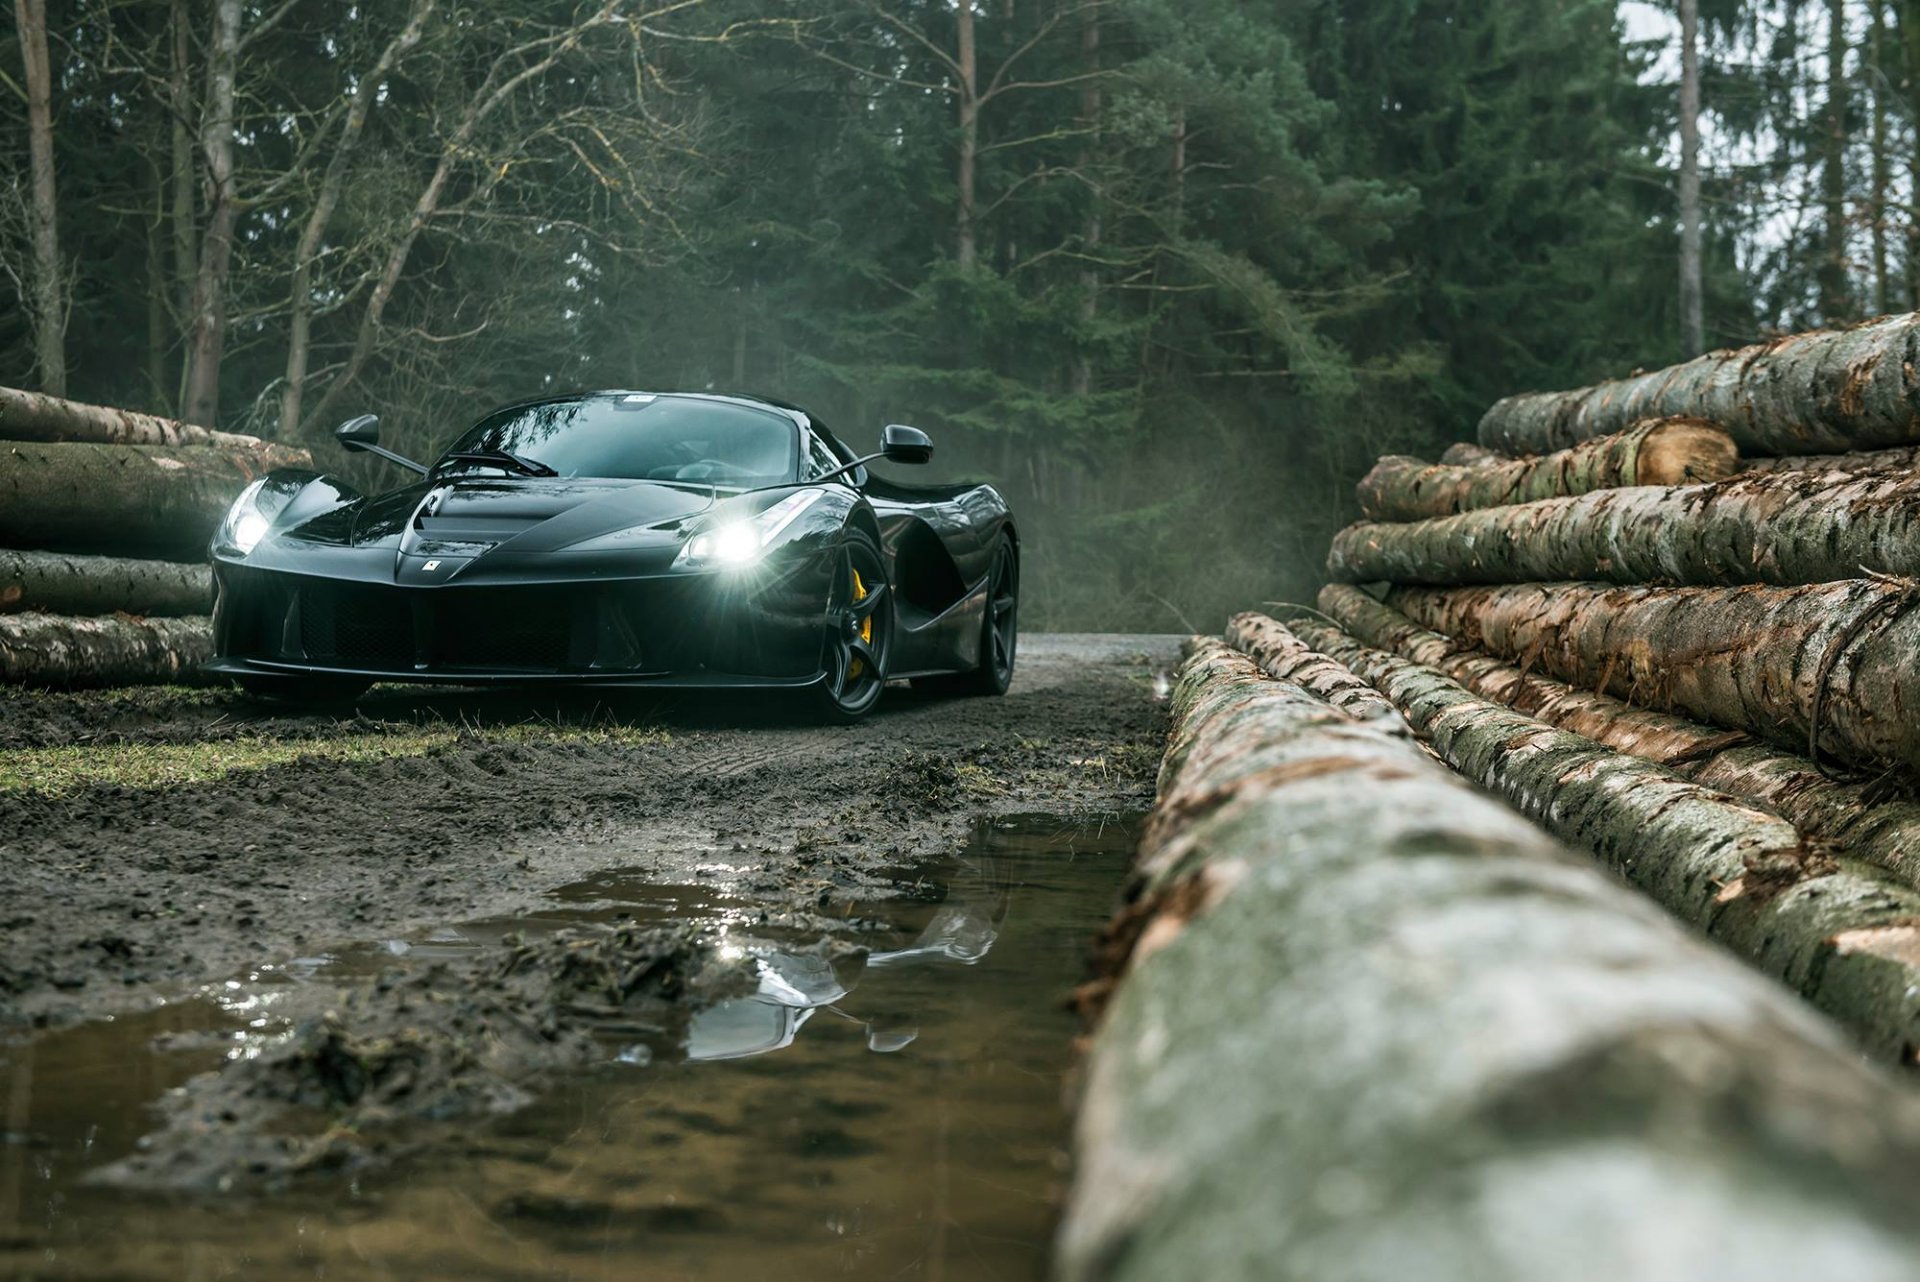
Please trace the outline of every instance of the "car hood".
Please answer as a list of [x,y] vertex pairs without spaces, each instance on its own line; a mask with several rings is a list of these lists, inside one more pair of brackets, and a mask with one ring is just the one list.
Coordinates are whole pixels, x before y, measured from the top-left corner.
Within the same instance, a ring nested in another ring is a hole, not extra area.
[[589,478],[458,477],[428,482],[352,501],[275,533],[275,542],[291,553],[302,545],[391,551],[398,557],[452,557],[467,561],[497,553],[519,555],[557,552],[597,537],[633,528],[670,527],[712,506],[714,494],[645,481]]

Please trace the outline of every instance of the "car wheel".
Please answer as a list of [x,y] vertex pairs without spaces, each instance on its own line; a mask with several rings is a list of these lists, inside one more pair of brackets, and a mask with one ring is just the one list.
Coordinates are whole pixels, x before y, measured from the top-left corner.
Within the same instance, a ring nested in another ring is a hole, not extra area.
[[827,604],[823,683],[817,688],[821,712],[827,720],[850,723],[866,715],[877,704],[884,690],[894,617],[890,592],[878,543],[863,530],[847,530],[837,550]]
[[980,661],[976,669],[960,674],[915,679],[914,688],[949,694],[1004,696],[1012,679],[1017,648],[1018,558],[1011,539],[1003,535],[990,570],[980,645]]
[[370,688],[371,682],[349,678],[246,676],[237,679],[242,692],[250,698],[271,703],[293,705],[333,705],[351,703]]

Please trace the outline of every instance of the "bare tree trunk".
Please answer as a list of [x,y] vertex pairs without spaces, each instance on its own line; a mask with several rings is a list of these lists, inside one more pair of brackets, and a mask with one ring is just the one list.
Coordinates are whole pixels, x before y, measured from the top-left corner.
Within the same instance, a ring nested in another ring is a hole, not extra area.
[[[610,21],[619,0],[611,0],[557,38],[542,38],[505,51],[495,58],[485,79],[471,98],[457,126],[444,143],[434,173],[424,187],[389,253],[371,292],[356,334],[355,344],[340,375],[332,381],[316,406],[308,413],[303,431],[327,420],[348,390],[353,387],[372,355],[384,321],[385,311],[404,271],[416,241],[439,209],[447,188],[481,124],[524,85],[539,78],[576,47],[589,30]],[[534,63],[506,74],[521,56],[534,49],[546,50]]]
[[1681,80],[1679,96],[1679,127],[1680,149],[1679,198],[1680,243],[1679,314],[1683,355],[1690,358],[1705,349],[1703,305],[1702,216],[1699,148],[1700,82],[1698,16],[1698,0],[1680,0],[1681,38]]
[[1920,764],[1920,725],[1903,710],[1920,707],[1920,612],[1913,586],[1859,579],[1797,588],[1607,587],[1588,583],[1454,589],[1396,588],[1387,602],[1420,623],[1502,657],[1531,665],[1571,684],[1757,735],[1813,757],[1816,734],[1819,749],[1859,765]]
[[148,311],[146,356],[149,410],[156,415],[167,413],[171,407],[171,380],[168,372],[167,353],[171,330],[167,297],[173,281],[165,249],[166,197],[164,176],[156,166],[156,206],[148,222],[146,241]]
[[1361,523],[1337,533],[1328,558],[1329,577],[1344,581],[1445,585],[1582,581],[1716,585],[1766,583],[1786,586],[1857,578],[1863,574],[1920,576],[1920,476],[1895,472],[1773,472],[1749,472],[1722,483],[1686,487],[1633,487],[1482,510],[1407,524]]
[[1842,863],[1802,845],[1794,826],[1665,770],[1471,694],[1436,670],[1359,645],[1336,628],[1302,623],[1301,639],[1338,659],[1380,688],[1445,762],[1574,845],[1591,850],[1602,862],[1678,916],[1783,982],[1856,1032],[1876,1056],[1905,1064],[1920,1009],[1920,951],[1913,947],[1920,892],[1857,863]]
[[200,140],[204,164],[207,212],[193,294],[186,391],[180,415],[185,421],[211,427],[217,420],[226,320],[227,294],[235,227],[239,210],[233,172],[234,112],[242,0],[214,0],[214,29],[208,55],[207,95]]
[[436,0],[415,0],[407,24],[383,50],[374,67],[359,79],[336,145],[295,250],[290,282],[288,351],[281,397],[280,436],[292,440],[299,431],[310,354],[312,309],[312,273],[319,251],[345,188],[345,182],[374,103],[392,70],[419,42]]
[[167,446],[205,445],[255,456],[256,467],[313,467],[313,458],[305,449],[243,434],[221,432],[145,414],[54,398],[0,386],[0,440]]
[[1845,0],[1828,0],[1827,99],[1823,117],[1824,139],[1821,168],[1824,251],[1818,272],[1819,300],[1822,321],[1830,324],[1850,319],[1855,314],[1849,277],[1845,166],[1849,96],[1845,65],[1848,49]]
[[1542,453],[1624,430],[1644,419],[1687,416],[1708,420],[1729,432],[1744,455],[1826,454],[1920,442],[1920,316],[1904,315],[1846,330],[1808,332],[1733,351],[1710,353],[1680,365],[1586,388],[1510,396],[1490,407],[1479,424],[1480,445],[1511,454]]
[[[1089,133],[1081,151],[1080,164],[1088,186],[1088,207],[1082,234],[1084,252],[1089,258],[1098,253],[1103,237],[1103,195],[1097,175],[1098,138],[1103,98],[1098,80],[1088,80],[1082,87],[1080,98],[1081,126]],[[1080,319],[1085,343],[1099,312],[1100,271],[1090,262],[1081,273]],[[1084,71],[1091,73],[1100,69],[1101,26],[1099,9],[1089,9],[1083,19],[1081,50]],[[1093,360],[1083,351],[1074,360],[1071,384],[1074,395],[1087,396],[1093,387]]]
[[263,473],[257,454],[197,446],[177,448],[28,443],[0,449],[0,546],[23,546],[157,558],[187,558],[201,556],[225,512],[246,484]]
[[[1909,190],[1906,237],[1906,275],[1908,306],[1920,311],[1920,139],[1915,139],[1907,147]],[[1907,98],[1907,114],[1910,121],[1920,122],[1920,0],[1901,0],[1899,24],[1904,53],[1903,74]]]
[[115,616],[72,618],[40,613],[0,616],[0,682],[63,687],[101,686],[162,681],[198,681],[198,666],[212,655],[211,621],[204,617],[144,619]]
[[32,294],[34,356],[39,384],[50,395],[65,396],[67,381],[65,336],[68,308],[65,268],[59,250],[58,211],[51,108],[52,79],[48,58],[46,0],[16,0],[16,25],[22,53],[27,101],[31,184],[33,269]]
[[206,564],[197,564],[0,549],[0,614],[31,610],[66,615],[130,614],[164,616],[206,615],[212,606],[211,574]]
[[[197,117],[194,102],[192,71],[193,57],[188,0],[172,0],[170,19],[170,69],[167,100],[171,130],[172,227],[175,280],[175,324],[182,336],[189,331],[193,314],[193,294],[198,262],[198,247],[193,136]],[[183,354],[174,402],[176,407],[184,404],[188,363]]]
[[1333,583],[1319,593],[1318,607],[1364,644],[1434,668],[1476,693],[1622,752],[1664,765],[1692,780],[1787,818],[1805,838],[1830,843],[1834,853],[1882,868],[1911,885],[1920,885],[1920,802],[1878,799],[1871,783],[1837,781],[1804,756],[1755,743],[1748,734],[1634,706],[1604,694],[1582,690],[1459,644],[1418,624],[1353,587]]
[[[1131,1282],[1183,1278],[1401,1277],[1440,1282],[1581,1274],[1669,1282],[1698,1275],[1700,1260],[1753,1281],[1900,1273],[1916,1252],[1914,1222],[1881,1209],[1920,1197],[1920,1122],[1903,1086],[1874,1071],[1788,994],[1669,925],[1639,899],[1402,740],[1349,720],[1292,682],[1270,680],[1210,641],[1180,671],[1160,802],[1142,848],[1135,896],[1109,936],[1127,967],[1092,1038],[1075,1132],[1075,1180],[1055,1250],[1062,1282]],[[1595,1153],[1607,1155],[1607,1178],[1594,1178]]]
[[962,271],[971,271],[977,263],[976,190],[979,103],[978,92],[978,73],[972,0],[960,0],[955,8],[956,36],[956,62],[958,70],[958,105],[959,151],[957,163],[956,260]]
[[1889,159],[1887,152],[1886,71],[1882,61],[1885,39],[1884,0],[1868,0],[1869,19],[1868,86],[1870,109],[1870,159],[1871,165],[1869,206],[1873,279],[1874,314],[1883,315],[1893,310],[1891,282],[1888,265],[1888,198],[1890,186]]
[[1741,465],[1742,471],[1756,473],[1781,472],[1813,472],[1834,471],[1855,473],[1907,471],[1920,470],[1920,446],[1900,446],[1878,451],[1861,451],[1838,454],[1819,454],[1744,460]]
[[1356,487],[1363,514],[1380,521],[1414,521],[1472,510],[1627,486],[1688,484],[1723,479],[1734,474],[1739,464],[1735,445],[1725,433],[1701,420],[1651,420],[1621,434],[1590,439],[1553,454],[1497,461],[1490,457],[1469,465],[1431,465],[1407,456],[1382,457]]

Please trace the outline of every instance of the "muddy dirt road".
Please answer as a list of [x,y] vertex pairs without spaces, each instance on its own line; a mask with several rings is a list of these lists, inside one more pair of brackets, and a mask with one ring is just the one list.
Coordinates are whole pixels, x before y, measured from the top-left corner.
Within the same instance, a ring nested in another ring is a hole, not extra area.
[[246,968],[395,936],[424,925],[525,911],[552,890],[616,868],[668,883],[723,880],[731,893],[788,914],[892,892],[904,867],[951,852],[977,816],[1020,812],[1077,813],[1145,808],[1163,726],[1154,684],[1176,656],[1172,637],[1023,637],[1016,685],[1005,699],[939,699],[896,689],[866,725],[827,729],[794,720],[786,708],[734,703],[527,703],[503,696],[375,691],[350,716],[269,716],[227,694],[204,691],[0,695],[0,1028],[57,1025],[143,1006]]

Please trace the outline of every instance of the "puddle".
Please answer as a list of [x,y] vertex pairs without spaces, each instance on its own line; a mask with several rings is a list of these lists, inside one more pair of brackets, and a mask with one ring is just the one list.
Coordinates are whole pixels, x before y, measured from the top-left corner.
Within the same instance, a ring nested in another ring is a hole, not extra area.
[[[155,1011],[0,1045],[0,1276],[191,1279],[239,1276],[538,1278],[1044,1278],[1069,1128],[1061,1097],[1077,1026],[1063,1004],[1120,883],[1138,826],[1030,819],[983,826],[962,858],[925,871],[922,898],[858,906],[867,958],[831,963],[796,946],[820,930],[768,921],[762,908],[717,886],[664,887],[610,876],[572,887],[541,915],[455,925],[270,967]],[[362,974],[387,964],[494,946],[501,937],[627,916],[644,922],[691,919],[738,927],[758,970],[756,991],[706,1009],[679,1044],[610,1044],[606,1063],[559,1080],[534,1106],[373,1176],[311,1181],[269,1197],[156,1199],[91,1187],[81,1177],[127,1151],[153,1124],[152,1104],[168,1087],[280,1034],[279,1008],[303,986]]]

